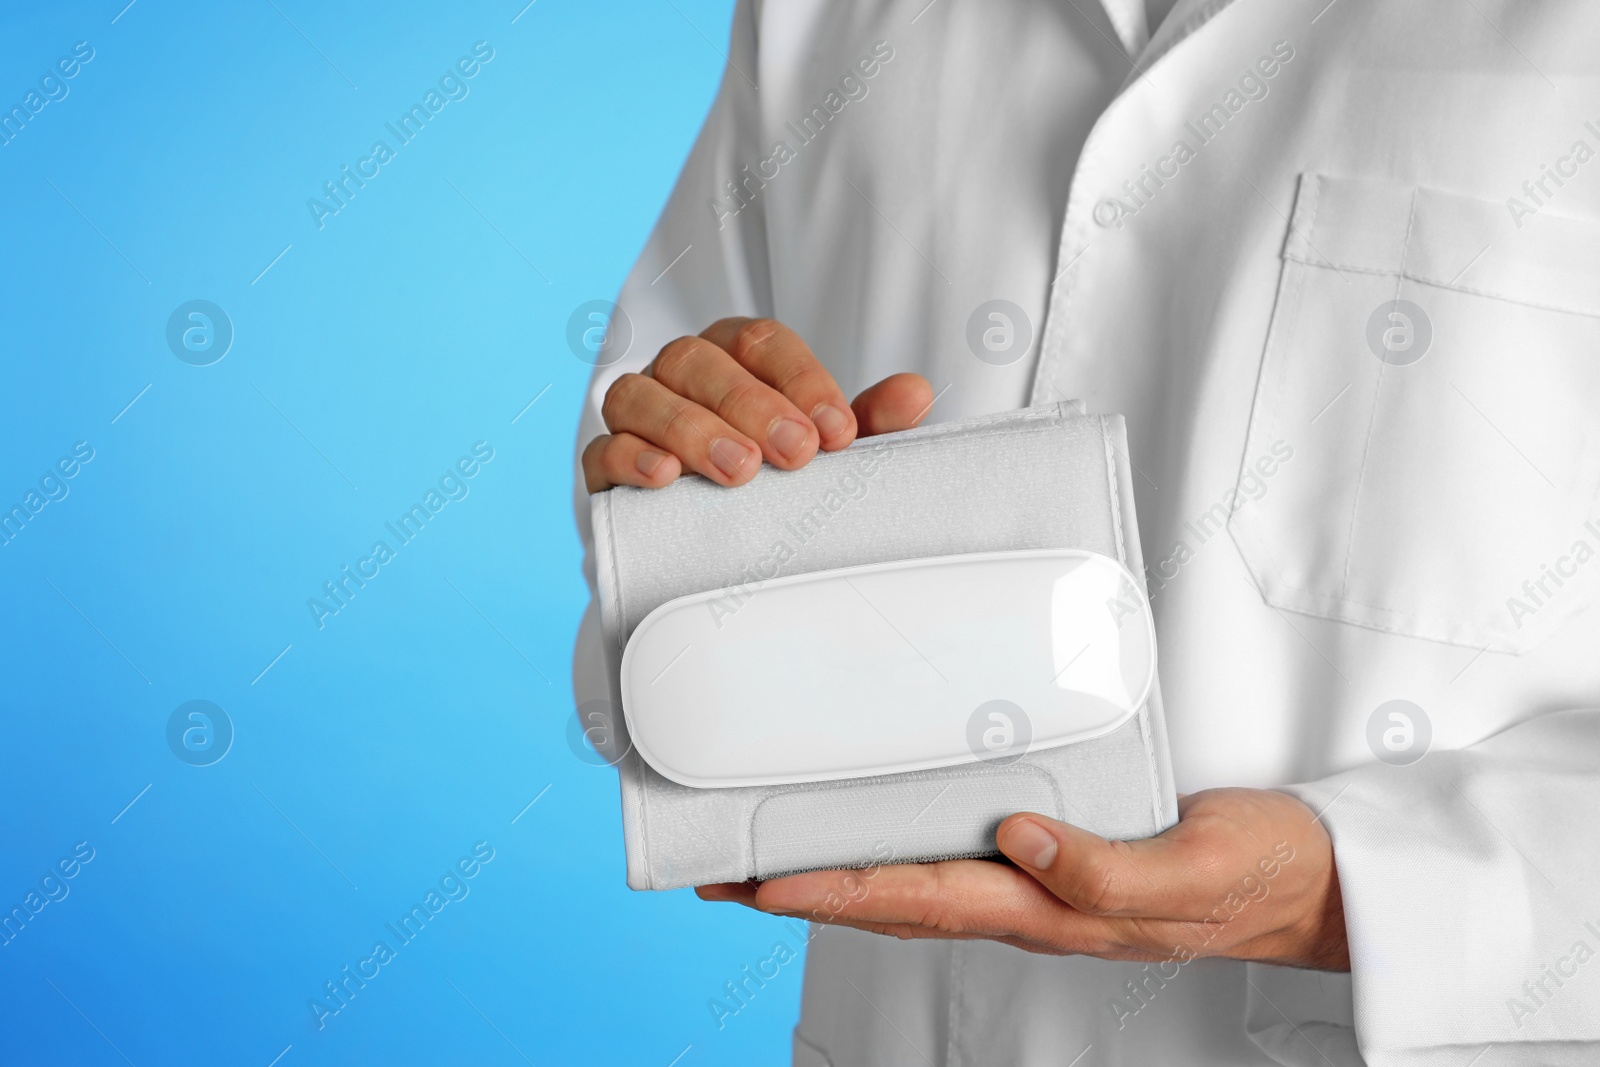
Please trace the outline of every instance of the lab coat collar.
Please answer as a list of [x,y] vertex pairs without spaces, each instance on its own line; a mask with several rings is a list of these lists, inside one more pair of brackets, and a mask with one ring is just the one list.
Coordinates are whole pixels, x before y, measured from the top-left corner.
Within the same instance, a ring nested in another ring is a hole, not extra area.
[[[1145,69],[1232,4],[1235,0],[1178,0],[1149,40],[1143,54],[1138,57],[1140,69]],[[1121,0],[1106,0],[1111,4]]]
[[1178,0],[1152,34],[1147,22],[1144,0],[1101,0],[1111,22],[1130,61],[1130,71],[1119,91],[1123,91],[1172,49],[1232,4],[1235,0]]
[[1101,0],[1124,50],[1131,60],[1136,60],[1144,50],[1149,40],[1149,35],[1144,0]]

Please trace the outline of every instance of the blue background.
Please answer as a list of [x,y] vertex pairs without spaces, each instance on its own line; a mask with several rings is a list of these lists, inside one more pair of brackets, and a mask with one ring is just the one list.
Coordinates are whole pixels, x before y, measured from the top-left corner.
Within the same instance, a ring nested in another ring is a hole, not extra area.
[[[656,216],[716,89],[730,0],[551,0],[391,5],[252,0],[235,5],[112,0],[90,5],[33,5],[0,15],[0,102],[9,110],[80,40],[95,56],[0,152],[4,253],[1,262],[0,508],[10,509],[80,440],[95,454],[0,552],[3,751],[0,909],[10,911],[82,840],[95,856],[0,952],[0,1058],[7,1062],[321,1064],[364,1062],[734,1064],[785,1062],[801,977],[795,962],[719,1031],[707,1003],[784,932],[779,922],[680,893],[635,894],[625,890],[615,777],[568,748],[570,646],[586,599],[569,501],[576,415],[589,370],[565,345],[566,318],[583,301],[613,296]],[[307,1003],[379,939],[481,840],[495,858],[319,1032]],[[178,359],[165,341],[169,315],[192,298],[220,304],[236,332],[226,358],[202,368]],[[167,719],[191,699],[221,706],[236,735],[220,762],[192,767],[168,747]],[[481,39],[495,57],[403,148],[385,129]],[[404,547],[385,530],[481,440],[495,457]],[[305,202],[382,137],[396,156],[319,230]],[[396,555],[319,630],[306,603],[382,538]]]

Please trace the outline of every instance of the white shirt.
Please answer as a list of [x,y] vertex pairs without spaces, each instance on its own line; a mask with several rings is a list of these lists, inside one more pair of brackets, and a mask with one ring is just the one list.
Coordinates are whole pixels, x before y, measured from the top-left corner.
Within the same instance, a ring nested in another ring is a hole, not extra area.
[[[603,431],[598,402],[616,373],[640,368],[665,342],[730,314],[774,316],[799,331],[849,394],[894,371],[919,371],[940,391],[933,420],[1081,398],[1090,411],[1126,414],[1178,788],[1287,785],[1321,811],[1334,839],[1353,962],[1350,977],[1214,960],[1191,963],[1166,982],[1135,964],[1037,956],[988,942],[903,942],[830,928],[811,943],[794,1057],[800,1065],[1177,1064],[1595,1064],[1600,1054],[1600,616],[1592,611],[1600,560],[1600,13],[1587,2],[1181,0],[1151,36],[1138,0],[743,0],[736,14],[727,76],[679,183],[620,300],[636,331],[629,357],[596,373],[578,444]],[[578,700],[606,694],[592,616],[574,664]],[[989,326],[994,345],[1030,334],[1026,352],[1008,364],[980,342]],[[990,319],[994,299],[1021,311]]]

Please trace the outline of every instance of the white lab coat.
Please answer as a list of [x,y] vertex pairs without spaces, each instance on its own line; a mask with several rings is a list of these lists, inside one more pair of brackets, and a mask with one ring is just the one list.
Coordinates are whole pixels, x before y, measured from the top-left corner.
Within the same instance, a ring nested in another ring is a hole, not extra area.
[[[1135,965],[1044,957],[985,942],[904,942],[830,928],[811,942],[795,1063],[845,1065],[1600,1064],[1600,12],[1591,0],[1182,0],[1149,41],[1138,0],[741,0],[729,68],[703,132],[620,300],[637,335],[627,359],[596,374],[579,446],[601,430],[599,399],[621,370],[637,369],[672,338],[731,314],[774,316],[798,330],[849,393],[898,370],[924,373],[940,393],[935,420],[1082,397],[1089,410],[1126,414],[1179,790],[1288,784],[1325,815],[1342,883],[1353,969],[1348,977],[1231,962],[1191,962],[1168,981]],[[979,360],[967,321],[980,303],[1010,300],[1026,314],[1033,341],[1011,364]],[[1379,762],[1390,700],[1421,708],[1430,750],[1408,766]],[[587,619],[574,666],[579,700],[606,695],[594,617]],[[1398,320],[1379,313],[1396,297],[1423,309]]]

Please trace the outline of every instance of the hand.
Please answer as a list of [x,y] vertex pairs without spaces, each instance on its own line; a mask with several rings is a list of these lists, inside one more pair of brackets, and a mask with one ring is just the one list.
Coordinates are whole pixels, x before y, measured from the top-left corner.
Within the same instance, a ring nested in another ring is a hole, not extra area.
[[841,450],[857,438],[913,427],[926,415],[934,399],[928,381],[915,374],[896,374],[870,387],[849,404],[832,377],[795,333],[772,319],[725,318],[695,337],[682,337],[664,347],[642,374],[622,374],[608,389],[601,410],[610,433],[596,437],[585,449],[581,460],[589,493],[620,485],[660,488],[688,469],[726,487],[744,484],[758,472],[762,459],[788,471],[804,466],[819,450]]
[[1180,823],[1159,837],[1129,842],[1109,841],[1082,829],[1031,812],[1010,816],[997,828],[997,846],[1016,866],[978,859],[880,867],[857,871],[820,871],[768,881],[704,886],[696,890],[703,899],[737,902],[763,911],[909,938],[994,939],[1035,953],[1090,955],[1112,960],[1177,961],[1216,956],[1338,971],[1350,969],[1338,879],[1330,836],[1311,810],[1288,794],[1252,789],[1216,789],[1180,798]]

